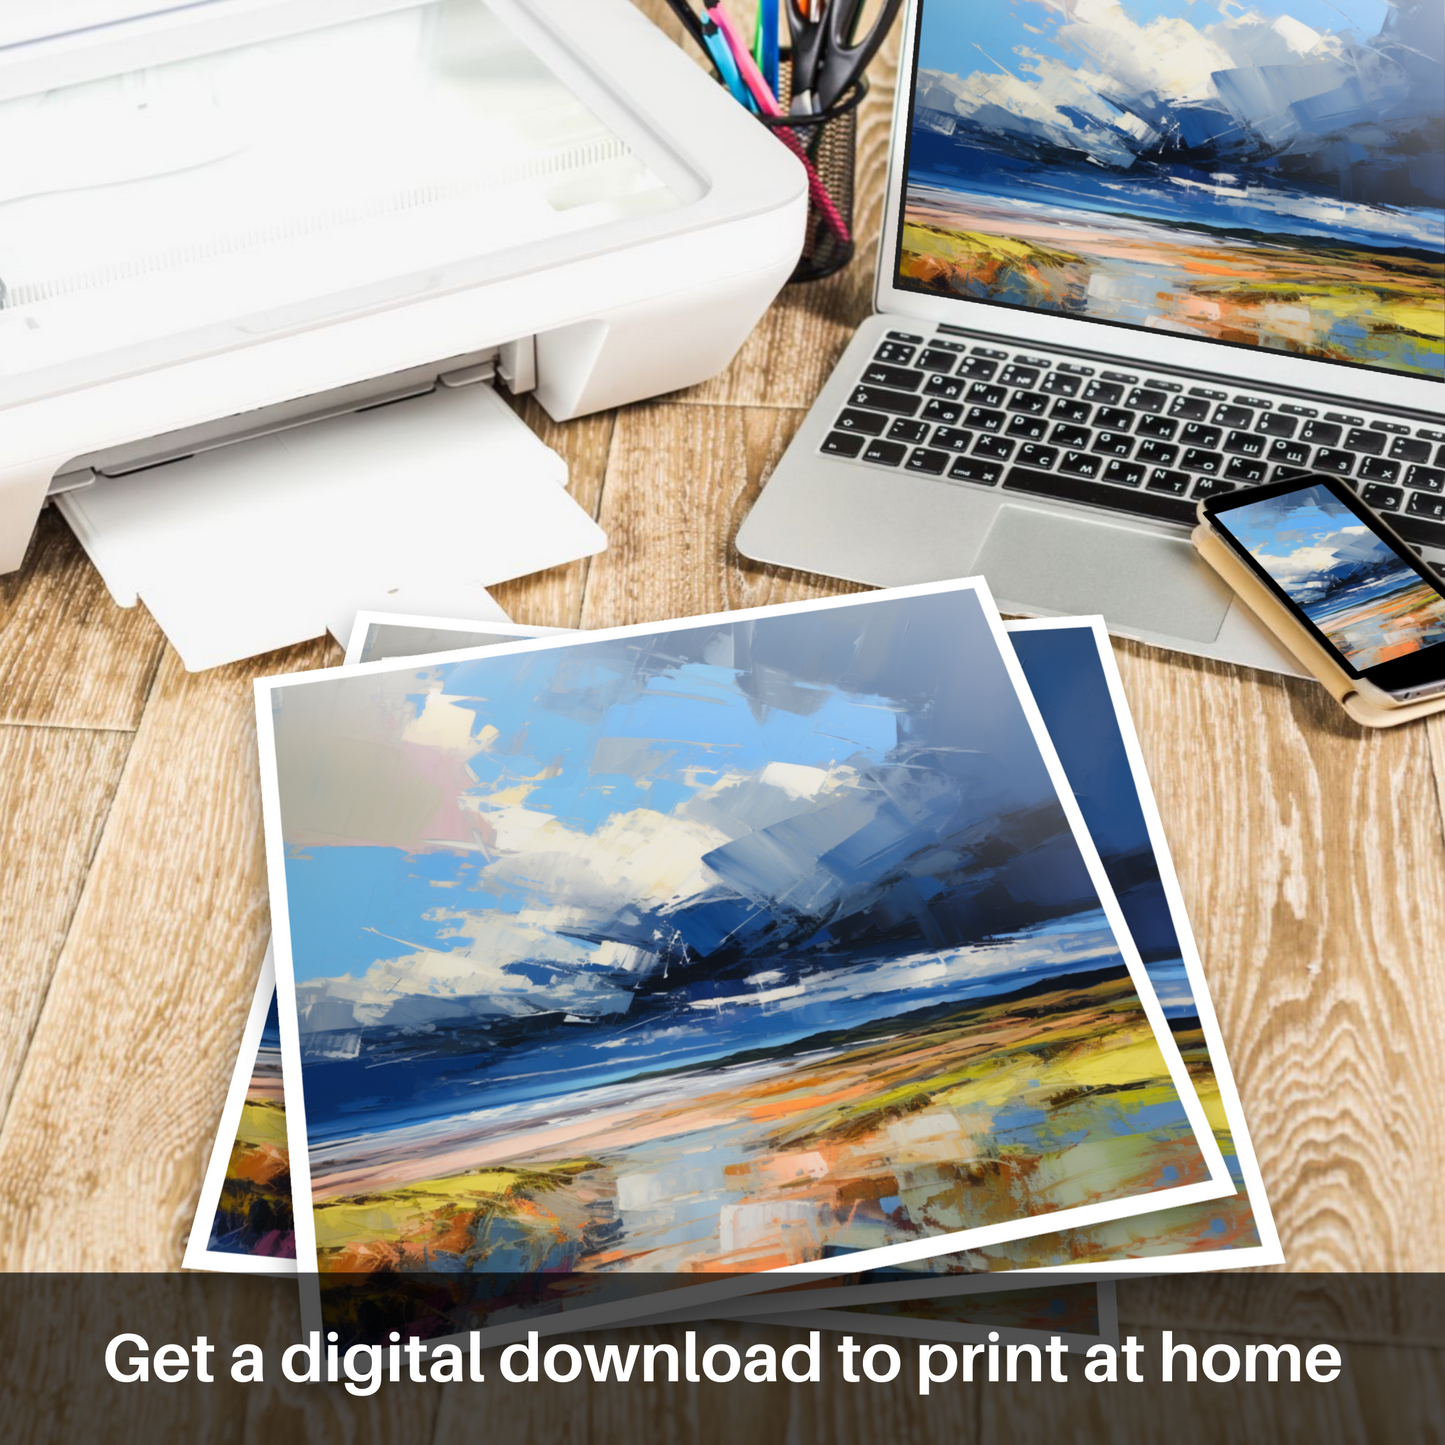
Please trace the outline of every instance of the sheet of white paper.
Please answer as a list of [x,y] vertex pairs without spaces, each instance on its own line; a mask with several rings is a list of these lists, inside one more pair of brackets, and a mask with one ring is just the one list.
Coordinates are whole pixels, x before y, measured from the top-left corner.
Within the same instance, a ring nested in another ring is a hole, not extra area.
[[121,606],[144,600],[190,670],[209,668],[332,632],[345,638],[358,611],[368,609],[501,618],[486,587],[594,553],[606,546],[603,531],[565,491],[566,463],[537,438],[488,385],[454,388],[274,433],[63,494],[56,500]]

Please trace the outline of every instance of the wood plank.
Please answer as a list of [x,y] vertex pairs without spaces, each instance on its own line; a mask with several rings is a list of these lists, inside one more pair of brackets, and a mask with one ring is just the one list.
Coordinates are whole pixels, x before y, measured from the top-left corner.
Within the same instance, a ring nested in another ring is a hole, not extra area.
[[0,830],[6,867],[0,877],[0,938],[5,939],[4,966],[0,979],[0,1120],[8,1106],[132,741],[132,733],[8,726],[0,728]]
[[251,678],[338,660],[336,647],[315,643],[229,667],[190,675],[168,648],[119,786],[0,1134],[0,1268],[138,1270],[178,1267],[269,927],[254,737]]
[[1366,730],[1354,725],[1317,685],[1120,643],[1116,651],[1231,1059],[1290,1267],[1297,1270],[1436,1270],[1445,1267],[1445,1184],[1437,1163],[1445,1152],[1445,1079],[1438,1066],[1445,1000],[1438,941],[1445,933],[1445,854],[1426,729]]
[[92,729],[135,730],[164,643],[158,628],[144,608],[119,609],[70,530],[53,507],[44,510],[22,569],[0,577],[0,723],[37,724]]
[[609,535],[609,550],[593,561],[587,584],[582,625],[591,629],[863,590],[836,580],[741,562],[732,544],[736,531],[801,418],[801,413],[768,408],[738,408],[657,403],[627,408],[618,414],[600,520]]
[[[614,425],[614,413],[606,412],[563,423],[554,422],[531,396],[505,398],[545,444],[557,451],[569,465],[568,493],[595,519],[599,513]],[[489,589],[498,602],[515,621],[540,626],[575,627],[579,624],[586,579],[593,559],[585,558],[572,563],[511,581]]]

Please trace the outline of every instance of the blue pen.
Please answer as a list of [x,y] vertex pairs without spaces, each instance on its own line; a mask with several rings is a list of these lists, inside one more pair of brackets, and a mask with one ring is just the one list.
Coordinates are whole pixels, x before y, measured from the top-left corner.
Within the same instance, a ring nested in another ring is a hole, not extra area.
[[751,95],[741,76],[734,58],[726,40],[713,20],[705,17],[702,21],[702,38],[709,55],[723,82],[738,101],[755,111],[756,107]]
[[779,0],[759,0],[758,21],[761,40],[760,52],[757,57],[759,68],[769,88],[775,96],[779,93]]

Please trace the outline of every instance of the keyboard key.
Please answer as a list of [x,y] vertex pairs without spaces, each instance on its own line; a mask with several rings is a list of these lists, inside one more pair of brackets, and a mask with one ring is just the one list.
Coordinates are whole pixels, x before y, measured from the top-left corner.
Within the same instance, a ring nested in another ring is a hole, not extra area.
[[912,444],[919,444],[927,438],[930,428],[926,421],[898,417],[887,430],[888,439],[899,440]]
[[1213,389],[1193,385],[1188,392],[1191,397],[1207,399],[1213,401],[1224,401],[1228,399],[1227,393]]
[[1418,546],[1428,545],[1439,548],[1445,548],[1445,524],[1429,520],[1420,516],[1411,516],[1404,513],[1394,513],[1390,519],[1390,524],[1405,540]]
[[826,436],[820,449],[825,453],[852,458],[857,456],[864,446],[867,439],[863,434],[833,431]]
[[1303,468],[1307,466],[1310,458],[1310,447],[1299,442],[1279,438],[1271,442],[1268,455],[1270,460],[1291,468]]
[[1442,445],[1437,452],[1435,457],[1434,464],[1438,467],[1445,467],[1445,445]]
[[1210,403],[1201,397],[1189,396],[1179,396],[1174,399],[1169,409],[1169,415],[1182,420],[1198,422],[1205,420],[1212,410]]
[[1053,434],[1049,441],[1056,442],[1063,447],[1088,447],[1088,443],[1092,434],[1080,426],[1065,426],[1063,421],[1053,428]]
[[1292,403],[1282,403],[1279,409],[1283,412],[1297,417],[1310,418],[1318,416],[1317,410]]
[[1128,432],[1131,428],[1135,417],[1133,413],[1125,409],[1101,405],[1095,413],[1094,424],[1099,427],[1118,432]]
[[1187,474],[1179,471],[1160,468],[1155,468],[1151,474],[1147,485],[1149,490],[1168,493],[1175,495],[1183,495],[1188,489],[1190,479]]
[[1156,413],[1162,411],[1169,397],[1164,392],[1147,388],[1135,388],[1128,396],[1126,404],[1134,410],[1149,413]]
[[1106,431],[1098,433],[1094,439],[1091,449],[1096,452],[1121,457],[1128,457],[1132,452],[1134,443],[1128,436]]
[[936,398],[929,398],[923,409],[922,416],[930,421],[952,424],[959,420],[963,412],[962,406]]
[[1407,487],[1438,493],[1445,489],[1445,469],[1420,466],[1410,466],[1407,471],[1404,480]]
[[935,429],[932,440],[934,446],[944,448],[954,452],[965,452],[972,443],[977,433],[967,430],[953,427],[941,426]]
[[1410,495],[1406,510],[1412,516],[1429,518],[1435,520],[1445,519],[1445,495],[1430,495],[1420,492],[1415,492]]
[[1389,483],[1397,481],[1401,463],[1376,457],[1367,457],[1361,463],[1358,474],[1362,480]]
[[999,377],[999,382],[1007,386],[1031,388],[1037,383],[1040,372],[1037,367],[1011,364],[1004,368]]
[[[934,348],[951,351],[961,356],[969,349],[965,343],[935,336],[929,344]],[[972,348],[975,352],[984,355],[1003,355],[1003,353],[996,353],[985,351],[981,348]]]
[[862,379],[863,383],[906,390],[917,390],[923,383],[924,375],[922,371],[893,366],[878,362],[872,362],[863,372]]
[[1401,488],[1377,484],[1364,486],[1361,495],[1363,502],[1368,506],[1380,511],[1393,511],[1399,507],[1403,494]]
[[1224,459],[1219,453],[1195,447],[1186,449],[1180,459],[1179,466],[1208,475],[1216,475],[1222,472]]
[[1186,523],[1195,521],[1195,507],[1187,500],[1142,490],[1129,490],[1079,476],[1035,471],[1015,465],[1009,471],[1004,482],[1005,489],[1101,506],[1116,511]]
[[1117,403],[1124,394],[1125,387],[1120,384],[1096,379],[1090,381],[1084,391],[1084,398],[1089,401],[1110,405]]
[[925,340],[921,335],[895,330],[891,330],[886,333],[888,339],[916,345],[920,344]]
[[1178,450],[1176,446],[1150,439],[1141,442],[1135,454],[1136,460],[1150,465],[1171,466],[1177,458]]
[[1200,499],[1236,490],[1234,483],[1211,477],[1203,477],[1196,481],[1190,495],[1196,499]]
[[929,395],[951,400],[961,397],[967,384],[962,379],[935,372],[928,377],[923,390]]
[[994,433],[1001,431],[1005,421],[1005,415],[1002,411],[992,410],[979,406],[972,406],[965,412],[964,424],[979,430]]
[[1081,424],[1088,422],[1093,410],[1090,405],[1081,401],[1061,398],[1055,402],[1049,415],[1055,419],[1072,423]]
[[1045,377],[1040,389],[1049,394],[1067,397],[1076,397],[1081,385],[1081,378],[1056,369]]
[[1138,380],[1137,375],[1106,370],[1100,373],[1105,380],[1119,382],[1129,385],[1135,384]]
[[1391,443],[1388,453],[1388,457],[1401,461],[1419,463],[1428,462],[1430,458],[1431,448],[1428,442],[1413,439],[1397,437]]
[[1033,441],[1042,440],[1048,429],[1048,423],[1044,418],[1032,416],[1015,416],[1010,422],[1007,428],[1007,436],[1021,438]]
[[1057,449],[1051,446],[1043,446],[1031,444],[1025,444],[1019,449],[1018,458],[1019,464],[1039,469],[1051,469],[1056,465],[1059,453]]
[[1312,420],[1307,422],[1300,434],[1300,440],[1318,445],[1334,447],[1342,437],[1342,427],[1325,422]]
[[[972,346],[971,351],[974,356],[1007,361],[1008,353],[1002,350],[980,346]],[[957,346],[961,350],[961,344],[955,343],[946,343]]]
[[988,381],[992,379],[998,370],[997,361],[976,356],[971,356],[962,361],[958,368],[958,375],[975,380]]
[[1103,474],[1104,480],[1115,484],[1133,487],[1139,485],[1143,480],[1147,469],[1136,462],[1114,459],[1108,462]]
[[1294,480],[1306,478],[1311,475],[1311,470],[1307,467],[1280,465],[1273,468],[1271,480],[1276,481]]
[[1222,434],[1218,427],[1189,423],[1183,427],[1179,437],[1181,444],[1213,449],[1219,445]]
[[907,453],[905,444],[875,438],[869,441],[862,455],[863,460],[887,466],[897,466],[902,463]]
[[1090,367],[1066,362],[1060,362],[1056,365],[1058,371],[1069,373],[1086,378],[1094,375],[1094,369]]
[[943,475],[951,458],[948,452],[924,448],[916,448],[908,457],[907,470],[933,475]]
[[1346,434],[1344,445],[1347,449],[1370,456],[1378,456],[1383,453],[1388,438],[1379,431],[1354,428]]
[[835,429],[842,431],[856,431],[870,436],[881,435],[888,425],[888,418],[882,415],[854,410],[844,410],[835,423]]
[[1225,440],[1223,450],[1228,453],[1244,457],[1256,458],[1264,456],[1267,440],[1262,434],[1243,431],[1231,431]]
[[1014,442],[1000,437],[984,435],[979,437],[971,455],[999,460],[1007,460],[1011,455],[1015,446]]
[[1008,394],[1005,387],[976,382],[968,389],[966,400],[974,404],[991,407],[1000,407],[1006,399]]
[[1273,404],[1270,400],[1250,395],[1236,395],[1233,399],[1234,404],[1243,407],[1269,410]]
[[874,354],[874,360],[895,365],[907,365],[913,362],[915,354],[915,346],[893,341],[884,341]]
[[1098,477],[1104,466],[1104,459],[1077,451],[1066,451],[1058,469],[1072,475],[1088,478]]
[[1047,396],[1038,392],[1018,391],[1009,399],[1008,410],[1033,415],[1043,415],[1048,408],[1049,400]]
[[1416,429],[1416,436],[1428,441],[1445,443],[1445,432],[1422,427]]
[[898,415],[911,416],[916,414],[921,403],[919,396],[874,386],[857,386],[849,399],[851,406]]
[[1285,438],[1293,438],[1298,427],[1298,421],[1292,416],[1267,413],[1260,416],[1256,424],[1256,430],[1266,436]]
[[1265,478],[1268,470],[1267,464],[1261,460],[1253,458],[1236,456],[1229,460],[1224,471],[1224,476],[1235,482],[1252,483],[1262,482]]
[[1253,422],[1255,413],[1251,408],[1229,404],[1221,404],[1215,410],[1213,421],[1219,426],[1229,428],[1248,428]]
[[1003,467],[998,463],[969,457],[961,458],[954,460],[949,472],[951,478],[989,485],[996,484],[1003,473]]
[[1325,412],[1325,421],[1339,423],[1345,426],[1356,426],[1363,427],[1365,423],[1363,418],[1355,415],[1336,412]]
[[1179,424],[1176,420],[1161,416],[1152,416],[1146,415],[1139,419],[1135,430],[1137,435],[1164,440],[1171,440],[1176,434]]
[[919,354],[914,365],[927,371],[945,374],[952,374],[958,364],[959,357],[951,351],[930,347]]
[[1320,470],[1347,477],[1352,472],[1355,458],[1352,453],[1339,449],[1327,447],[1320,447],[1315,454],[1314,467]]

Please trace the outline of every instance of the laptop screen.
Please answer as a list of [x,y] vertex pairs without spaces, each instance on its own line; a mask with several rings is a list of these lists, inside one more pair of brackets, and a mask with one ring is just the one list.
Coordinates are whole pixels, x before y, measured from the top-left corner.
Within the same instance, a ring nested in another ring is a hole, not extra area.
[[1442,0],[1262,0],[1259,9],[1231,0],[921,0],[895,282],[901,289],[1131,326],[1439,380],[1445,378],[1445,6]]

